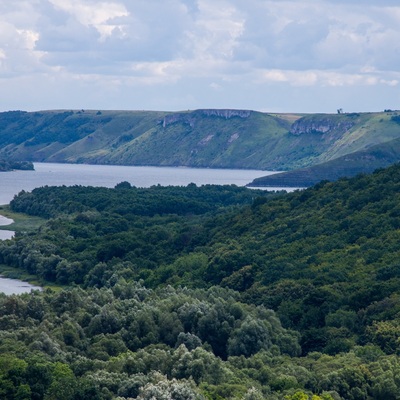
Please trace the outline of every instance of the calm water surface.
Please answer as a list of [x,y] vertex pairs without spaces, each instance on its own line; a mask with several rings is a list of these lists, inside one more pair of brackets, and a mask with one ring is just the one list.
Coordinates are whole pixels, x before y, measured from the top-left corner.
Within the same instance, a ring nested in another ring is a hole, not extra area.
[[[21,190],[30,191],[38,187],[47,186],[58,186],[62,185],[71,186],[75,185],[113,187],[119,182],[126,181],[137,187],[148,187],[159,184],[165,186],[171,185],[184,186],[193,183],[198,185],[209,184],[234,184],[238,186],[244,186],[256,178],[275,173],[270,171],[252,170],[214,169],[204,169],[176,167],[140,167],[70,164],[34,163],[35,171],[16,171],[0,173],[0,204],[8,204]],[[30,292],[34,287],[24,282],[0,277],[0,291],[8,294]],[[0,230],[0,239],[10,239],[14,232],[10,231]],[[6,225],[13,222],[4,217],[0,217],[0,225]],[[269,190],[278,190],[283,189],[270,187]]]
[[[118,182],[127,181],[137,187],[148,187],[159,184],[164,186],[171,185],[185,186],[192,182],[198,185],[209,184],[235,184],[239,186],[244,186],[256,178],[276,173],[271,171],[251,170],[211,169],[176,167],[143,167],[96,165],[68,164],[42,163],[34,163],[35,171],[17,171],[0,173],[0,204],[8,204],[21,190],[30,191],[37,187],[45,186],[74,185],[114,187]],[[281,188],[269,188],[273,190]]]
[[[0,230],[0,240],[10,239],[14,236],[14,232],[12,231],[4,230]],[[9,225],[14,221],[11,219],[0,215],[0,226],[5,226]]]
[[0,292],[1,292],[7,295],[18,294],[20,294],[28,292],[28,294],[32,290],[41,290],[42,288],[30,284],[16,279],[12,279],[6,278],[0,276]]

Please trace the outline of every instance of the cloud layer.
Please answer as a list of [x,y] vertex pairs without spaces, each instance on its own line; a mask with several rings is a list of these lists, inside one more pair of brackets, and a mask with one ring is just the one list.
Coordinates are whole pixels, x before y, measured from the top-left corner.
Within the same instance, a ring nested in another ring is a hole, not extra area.
[[[400,80],[400,6],[396,0],[371,1],[293,0],[150,0],[14,0],[0,3],[0,87],[3,93],[0,108],[4,110],[14,108],[135,108],[180,109],[204,107],[226,107],[297,111],[328,111],[336,106],[370,110],[376,107],[400,108],[397,92]],[[360,95],[368,94],[369,100]]]

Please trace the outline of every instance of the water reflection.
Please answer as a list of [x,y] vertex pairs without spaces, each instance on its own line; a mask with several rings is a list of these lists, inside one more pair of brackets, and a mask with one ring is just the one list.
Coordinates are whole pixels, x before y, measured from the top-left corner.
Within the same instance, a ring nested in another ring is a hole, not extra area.
[[0,276],[0,292],[1,292],[7,295],[27,293],[31,292],[33,290],[42,290],[42,288],[38,286],[35,286],[23,281],[16,279],[5,278]]
[[5,240],[13,238],[15,233],[14,231],[2,230],[0,230],[0,240]]
[[[14,231],[4,230],[0,230],[0,240],[3,240],[10,239],[14,236],[15,232]],[[0,226],[6,226],[11,224],[14,222],[13,220],[2,215],[0,215]]]

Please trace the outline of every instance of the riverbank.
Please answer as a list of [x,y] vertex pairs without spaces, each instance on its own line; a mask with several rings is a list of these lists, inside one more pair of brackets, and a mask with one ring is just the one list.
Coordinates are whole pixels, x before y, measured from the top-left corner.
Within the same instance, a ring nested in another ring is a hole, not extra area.
[[57,292],[66,288],[68,286],[56,285],[47,282],[39,281],[37,276],[30,274],[24,270],[12,267],[0,263],[0,293],[2,292],[1,287],[1,281],[2,279],[22,281],[22,287],[25,282],[25,288],[28,284],[36,289],[40,290],[44,290],[49,289]]
[[0,160],[0,172],[9,172],[17,170],[29,171],[33,171],[34,170],[34,166],[32,162],[28,161],[11,161],[3,160],[4,159]]
[[[43,290],[42,285],[35,276],[29,274],[24,271],[6,266],[7,265],[0,265],[0,293],[3,293],[7,295],[18,294],[29,292],[32,290]],[[12,239],[16,231],[25,232],[36,230],[45,220],[37,217],[33,217],[23,214],[12,212],[8,205],[0,206],[0,240]]]
[[31,232],[37,230],[46,220],[42,218],[37,217],[19,213],[16,213],[11,210],[9,205],[2,205],[0,208],[0,219],[2,215],[3,217],[12,221],[9,225],[4,225],[0,224],[0,230],[19,232]]
[[[6,229],[4,229],[0,230],[0,240],[5,240],[10,239],[15,235],[15,231]],[[0,227],[8,227],[10,225],[14,222],[13,219],[8,218],[2,215],[0,215]]]
[[0,293],[7,295],[13,295],[18,294],[29,293],[33,290],[38,290],[42,292],[43,288],[39,286],[33,285],[25,281],[20,280],[16,279],[6,278],[0,275]]
[[23,281],[35,286],[43,286],[43,282],[39,282],[36,276],[30,274],[24,270],[8,266],[4,264],[0,264],[0,277],[1,277],[9,279],[15,279]]

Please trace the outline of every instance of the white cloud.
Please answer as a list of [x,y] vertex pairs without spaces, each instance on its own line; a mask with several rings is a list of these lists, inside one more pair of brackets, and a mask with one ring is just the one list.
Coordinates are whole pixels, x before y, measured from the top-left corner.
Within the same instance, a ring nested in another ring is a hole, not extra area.
[[64,1],[66,0],[49,0],[55,7],[64,11],[70,14],[83,25],[88,27],[91,26],[95,27],[103,38],[111,34],[113,29],[117,26],[112,20],[118,17],[123,17],[129,15],[124,5],[119,3],[111,2],[88,1],[74,0]]
[[254,77],[255,82],[262,83],[275,83],[284,82],[293,86],[320,86],[324,87],[328,86],[335,87],[353,86],[360,85],[385,85],[394,86],[398,85],[400,77],[400,73],[392,73],[387,75],[388,79],[381,79],[379,73],[371,71],[364,73],[353,74],[331,71],[310,70],[306,71],[284,70],[259,70]]
[[[155,97],[168,88],[167,97],[182,100],[182,109],[188,108],[183,101],[203,103],[219,101],[222,108],[224,102],[242,104],[246,97],[258,109],[256,101],[262,101],[264,92],[277,87],[294,92],[303,88],[330,88],[344,92],[358,87],[375,88],[396,88],[400,80],[398,69],[400,62],[400,5],[397,0],[369,1],[295,0],[142,0],[15,0],[0,2],[0,87],[5,88],[35,79],[65,90],[68,81],[77,90],[87,90],[92,85],[99,98],[112,98],[114,92],[126,99],[135,88],[147,89],[141,100],[154,105],[160,100]],[[87,94],[77,93],[77,99],[97,100]],[[248,91],[233,97],[232,92],[235,87]],[[52,91],[43,91],[37,96],[51,95]],[[400,101],[398,95],[393,101]]]
[[231,59],[234,50],[237,45],[237,40],[242,35],[244,28],[244,20],[236,8],[226,1],[219,1],[199,0],[199,12],[198,17],[193,28],[186,30],[186,37],[189,39],[185,46],[189,46],[193,50],[189,53],[193,58],[200,59],[208,58],[227,59]]

